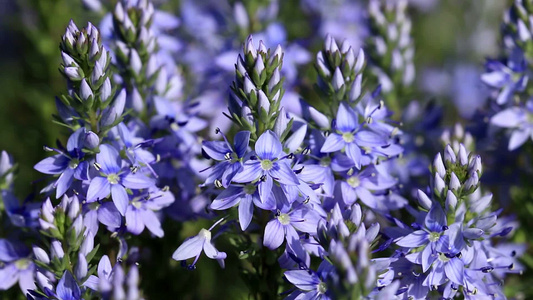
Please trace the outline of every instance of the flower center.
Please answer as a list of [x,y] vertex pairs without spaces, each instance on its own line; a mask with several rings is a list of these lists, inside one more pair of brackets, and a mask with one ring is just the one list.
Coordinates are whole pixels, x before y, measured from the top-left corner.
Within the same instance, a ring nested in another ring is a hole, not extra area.
[[142,202],[140,201],[132,201],[132,204],[135,208],[140,209],[142,206]]
[[328,156],[324,156],[326,157],[321,158],[320,163],[320,165],[326,167],[330,166],[331,162],[331,158]]
[[432,242],[437,242],[439,240],[440,236],[440,234],[436,232],[431,232],[429,235],[429,240]]
[[445,263],[449,261],[452,258],[450,258],[444,253],[439,253],[439,258],[438,256],[439,260],[440,260]]
[[279,221],[282,225],[286,225],[290,224],[290,216],[288,214],[282,213],[277,217]]
[[347,183],[352,187],[355,188],[359,186],[360,185],[360,181],[358,177],[357,176],[353,176],[347,179]]
[[348,143],[352,143],[354,140],[354,135],[352,133],[348,132],[349,133],[343,133],[342,137],[345,142]]
[[16,261],[15,264],[16,268],[20,270],[23,270],[27,269],[30,265],[31,261],[28,259],[23,258]]
[[317,290],[319,294],[325,294],[327,291],[327,286],[325,282],[320,282],[317,287]]
[[77,159],[71,159],[68,164],[68,167],[72,169],[76,169],[77,168],[79,164],[79,160]]
[[205,229],[201,229],[198,235],[201,237],[203,237],[206,241],[210,241],[211,239],[211,233],[210,231]]
[[116,174],[109,174],[107,177],[108,180],[110,184],[118,184],[119,180],[119,176]]
[[254,194],[256,190],[256,186],[252,184],[247,184],[249,185],[245,185],[243,189],[246,194],[248,195],[252,195]]
[[267,160],[261,160],[261,167],[262,169],[267,171],[271,169],[272,169],[273,165],[273,162],[271,160],[265,159]]

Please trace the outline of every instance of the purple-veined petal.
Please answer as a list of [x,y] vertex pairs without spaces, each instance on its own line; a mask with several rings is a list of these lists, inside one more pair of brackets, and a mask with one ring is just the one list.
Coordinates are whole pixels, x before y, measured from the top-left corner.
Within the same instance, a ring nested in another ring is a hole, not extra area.
[[240,131],[235,135],[234,140],[235,152],[239,158],[243,157],[245,154],[248,147],[250,135],[250,131]]
[[243,231],[245,231],[249,225],[252,219],[253,215],[253,202],[252,197],[248,196],[246,197],[242,197],[242,199],[239,205],[238,211],[239,213],[239,220],[240,226]]
[[292,270],[284,272],[284,274],[288,281],[290,282],[298,288],[302,290],[309,291],[317,289],[317,285],[320,283],[320,279],[318,277],[314,272],[310,274],[310,272],[306,270]]
[[121,159],[118,151],[114,147],[104,144],[99,146],[100,152],[96,156],[96,160],[101,167],[102,171],[106,174],[118,173],[120,171]]
[[349,205],[353,204],[356,200],[356,194],[354,188],[353,188],[346,182],[342,181],[338,181],[338,186],[340,186],[342,197],[344,204]]
[[444,271],[441,261],[437,261],[433,269],[428,275],[425,280],[424,279],[423,285],[430,286],[438,286],[444,283],[445,280]]
[[152,210],[142,210],[141,213],[145,226],[151,231],[155,236],[160,237],[160,238],[164,236],[164,232],[161,226],[161,222],[160,221],[156,215]]
[[255,180],[260,177],[263,173],[263,169],[262,169],[259,161],[247,161],[244,165],[242,170],[236,175],[232,178],[234,182],[243,183],[251,182]]
[[49,157],[42,160],[34,166],[34,169],[42,173],[47,174],[58,174],[62,173],[64,169],[68,167],[68,162],[69,164],[70,159],[62,155],[55,155],[50,157]]
[[132,144],[133,137],[130,131],[125,124],[121,123],[119,123],[117,127],[118,127],[119,134],[126,147],[129,148],[133,145]]
[[118,184],[113,184],[115,185],[111,185],[111,191],[113,203],[114,203],[117,209],[121,214],[121,215],[125,215],[129,202],[129,198],[127,193],[124,187]]
[[320,152],[325,153],[329,153],[339,151],[343,148],[346,144],[341,135],[334,133],[330,133],[332,134],[329,134],[325,141],[320,150]]
[[110,184],[107,178],[99,177],[95,177],[90,182],[87,194],[87,202],[92,202],[106,198],[110,193]]
[[268,171],[269,174],[279,182],[283,184],[290,185],[299,185],[299,181],[298,179],[288,164],[284,161],[279,161],[274,163],[273,168]]
[[282,147],[281,143],[275,133],[269,130],[267,130],[259,137],[256,143],[255,147],[255,151],[258,156],[263,160],[272,160],[276,158],[279,158],[282,153]]
[[99,222],[109,227],[114,228],[118,228],[121,226],[122,222],[122,217],[120,213],[112,202],[105,202],[98,208],[97,213],[97,217]]
[[428,233],[422,230],[417,230],[400,239],[396,242],[396,244],[402,247],[415,248],[423,245],[427,243],[428,241]]
[[79,180],[86,180],[89,178],[88,175],[89,164],[87,161],[83,161],[79,163],[79,164],[76,168],[74,174],[74,178],[78,179]]
[[75,150],[76,149],[82,149],[84,145],[86,129],[83,127],[73,132],[75,133],[72,133],[67,142],[66,146],[68,151],[70,152]]
[[225,156],[228,153],[232,153],[232,151],[229,147],[226,142],[222,141],[204,141],[202,144],[202,148],[208,156],[214,159],[219,161],[223,161],[226,159]]
[[258,188],[259,193],[261,201],[261,202],[265,202],[270,195],[272,190],[273,182],[272,177],[268,176],[265,177],[267,178],[263,181],[259,183]]
[[346,145],[346,153],[348,157],[352,160],[355,165],[356,168],[359,169],[361,168],[362,160],[362,156],[361,149],[354,143],[350,143]]
[[336,127],[340,132],[345,133],[350,133],[354,131],[357,127],[358,123],[358,119],[356,113],[349,107],[344,103],[340,103],[336,118]]
[[142,189],[149,188],[155,185],[155,180],[139,172],[136,173],[128,173],[126,176],[122,177],[121,183],[126,187],[132,189]]
[[227,167],[222,175],[222,184],[224,187],[228,187],[235,175],[239,173],[243,168],[242,164],[240,162],[237,162],[233,163],[229,163]]
[[217,196],[213,201],[210,206],[211,209],[218,210],[224,210],[228,209],[232,207],[241,201],[241,197],[243,196],[242,188],[234,186],[230,186]]
[[61,197],[69,188],[73,181],[73,177],[75,170],[70,168],[71,167],[67,167],[63,173],[60,176],[56,182],[56,197],[57,199]]
[[386,138],[383,136],[368,130],[364,130],[357,132],[354,136],[354,140],[357,145],[361,147],[378,147],[386,145]]
[[139,235],[144,229],[145,225],[140,210],[136,209],[133,205],[128,205],[125,212],[126,226],[128,231],[136,235]]
[[436,203],[434,203],[425,218],[425,225],[430,231],[435,232],[442,232],[443,228],[446,224],[446,216],[440,204]]
[[426,272],[431,266],[436,259],[437,258],[437,254],[433,251],[432,244],[430,244],[425,247],[420,256],[423,272]]
[[277,249],[283,242],[285,236],[283,226],[277,219],[270,220],[267,224],[265,228],[264,238],[263,243],[266,247],[272,250]]
[[459,285],[463,285],[464,273],[464,265],[460,258],[455,257],[451,259],[444,265],[444,267],[445,273],[448,279],[449,279],[453,282]]
[[204,243],[206,242],[205,238],[197,235],[187,240],[181,245],[178,248],[173,254],[172,258],[175,260],[180,261],[195,257],[201,253],[204,247]]
[[56,293],[59,299],[81,299],[81,291],[76,281],[72,275],[69,271],[65,271],[56,288]]

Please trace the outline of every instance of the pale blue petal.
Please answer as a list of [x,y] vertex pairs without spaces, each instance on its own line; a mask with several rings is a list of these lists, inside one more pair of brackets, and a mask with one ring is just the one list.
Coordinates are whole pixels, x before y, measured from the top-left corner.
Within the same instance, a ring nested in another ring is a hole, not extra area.
[[237,174],[233,179],[234,182],[242,183],[246,183],[251,182],[259,178],[263,173],[263,171],[260,165],[260,161],[248,161],[244,164],[243,168],[240,173]]
[[320,150],[320,152],[325,153],[329,153],[339,151],[343,148],[346,144],[342,137],[342,136],[339,135],[335,133],[330,133],[332,134],[329,134]]
[[112,174],[120,172],[121,159],[118,151],[114,147],[104,144],[99,146],[100,152],[96,156],[96,160],[101,167],[102,171],[106,174]]
[[132,205],[128,205],[125,213],[126,225],[128,231],[133,234],[138,235],[143,231],[145,226],[140,210],[136,209]]
[[202,252],[205,242],[206,242],[205,238],[199,236],[195,236],[185,241],[173,254],[172,257],[175,260],[180,261],[188,259],[194,257],[198,256]]
[[451,259],[444,266],[444,268],[447,278],[451,280],[453,282],[459,285],[463,285],[464,273],[464,264],[459,258],[455,257]]
[[276,158],[279,158],[282,153],[282,147],[281,143],[275,133],[269,130],[265,131],[258,139],[255,146],[255,151],[258,156],[263,160],[272,160]]
[[67,168],[70,159],[62,155],[54,155],[54,156],[46,158],[42,160],[34,166],[34,169],[42,173],[47,174],[58,174],[62,173],[65,168]]
[[115,185],[111,185],[111,191],[113,203],[114,203],[117,209],[121,214],[121,215],[125,215],[129,202],[129,198],[127,193],[124,187],[118,184],[113,184]]
[[338,110],[336,118],[336,128],[341,132],[346,133],[350,133],[354,131],[357,127],[358,123],[358,119],[356,113],[349,107],[345,103],[341,103]]
[[299,181],[298,179],[286,161],[279,161],[275,163],[274,162],[273,168],[268,171],[269,174],[279,182],[283,184],[290,185],[299,185]]
[[277,219],[273,219],[266,224],[263,245],[270,249],[274,250],[278,248],[283,242],[285,236],[283,226]]
[[239,210],[239,220],[240,226],[243,231],[245,231],[251,222],[253,215],[253,202],[252,197],[243,197],[239,205],[238,212]]
[[239,131],[235,136],[234,141],[235,151],[238,157],[240,158],[244,156],[247,150],[249,142],[250,135],[250,131]]
[[87,194],[87,202],[92,202],[106,198],[109,195],[110,191],[110,185],[109,181],[105,178],[101,177],[95,177],[90,182]]
[[427,243],[428,241],[428,233],[422,230],[417,230],[402,238],[397,241],[396,244],[402,247],[415,248],[423,245]]
[[64,172],[60,176],[56,182],[56,198],[59,199],[69,188],[73,181],[73,178],[75,170],[68,167],[67,167]]
[[132,189],[142,189],[149,188],[155,185],[155,181],[151,178],[142,173],[138,172],[134,174],[132,173],[127,174],[126,176],[122,177],[121,183],[126,187]]

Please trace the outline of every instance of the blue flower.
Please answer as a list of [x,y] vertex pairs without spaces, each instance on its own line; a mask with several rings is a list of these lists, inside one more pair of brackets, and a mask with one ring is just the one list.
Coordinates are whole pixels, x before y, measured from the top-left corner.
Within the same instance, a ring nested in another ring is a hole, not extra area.
[[294,251],[296,247],[300,248],[299,236],[296,230],[316,235],[318,223],[321,218],[315,211],[311,210],[304,206],[299,205],[298,207],[290,211],[288,207],[284,207],[276,212],[274,218],[268,222],[265,228],[263,245],[272,250],[277,249],[283,242],[286,238],[288,247]]
[[74,178],[80,180],[84,180],[88,179],[88,162],[83,160],[84,154],[82,151],[84,144],[86,130],[84,128],[80,128],[69,137],[67,144],[67,148],[62,150],[58,149],[52,149],[59,153],[59,154],[46,158],[35,165],[34,168],[38,171],[45,174],[61,174],[53,186],[56,187],[56,198],[60,197],[68,190],[72,183]]
[[0,261],[4,264],[0,269],[0,290],[6,290],[12,287],[18,281],[20,288],[25,295],[28,290],[35,289],[34,278],[34,274],[35,266],[29,255],[29,251],[24,247],[16,243],[13,243],[5,239],[0,239]]
[[341,103],[338,110],[336,118],[335,127],[336,131],[329,134],[320,151],[326,153],[336,152],[344,149],[348,157],[352,160],[358,170],[364,164],[362,147],[368,147],[372,148],[384,146],[387,144],[384,137],[371,131],[363,129],[358,122],[358,115],[354,110],[344,103]]
[[497,104],[502,105],[508,103],[515,93],[524,91],[528,81],[528,77],[525,72],[526,70],[526,62],[521,51],[517,49],[517,51],[513,51],[512,57],[507,61],[507,65],[497,60],[488,60],[486,64],[487,73],[481,75],[481,80],[487,85],[500,90],[496,100]]
[[97,165],[100,172],[99,176],[93,178],[90,183],[87,193],[87,202],[93,202],[107,198],[111,192],[113,202],[121,214],[124,215],[129,202],[129,197],[125,188],[136,189],[141,189],[148,188],[156,184],[152,179],[139,172],[133,173],[126,167],[122,167],[122,160],[117,150],[111,146],[105,144],[100,146],[100,152],[96,156]]
[[203,147],[202,147],[206,154],[213,159],[220,162],[215,165],[211,173],[207,178],[206,183],[211,183],[216,180],[220,180],[223,187],[227,188],[235,175],[243,169],[242,162],[248,148],[250,133],[249,131],[242,131],[235,134],[233,146],[229,143],[224,135],[223,136],[225,141],[205,141],[202,143]]
[[195,257],[194,262],[188,267],[193,269],[202,251],[211,259],[215,259],[222,263],[227,256],[225,252],[221,252],[217,250],[211,242],[211,230],[201,229],[199,233],[195,236],[185,241],[173,254],[172,259],[179,261],[183,261],[193,257]]
[[490,123],[499,127],[512,129],[512,131],[508,146],[508,151],[513,151],[521,146],[529,139],[533,139],[533,100],[528,100],[524,106],[516,106],[505,109],[497,113],[490,119]]
[[240,183],[247,183],[259,180],[258,188],[261,202],[267,202],[275,179],[279,184],[290,185],[300,185],[299,181],[287,161],[287,155],[283,152],[281,143],[274,132],[268,130],[260,136],[255,145],[255,153],[257,156],[253,156],[244,163],[243,170],[234,177],[233,181]]

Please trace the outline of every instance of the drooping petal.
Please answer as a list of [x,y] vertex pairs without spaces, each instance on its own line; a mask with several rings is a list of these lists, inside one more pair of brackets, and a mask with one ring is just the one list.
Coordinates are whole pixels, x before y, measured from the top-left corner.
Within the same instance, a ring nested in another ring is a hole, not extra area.
[[518,148],[524,144],[527,141],[531,134],[531,130],[515,130],[511,135],[508,146],[508,151],[512,151]]
[[276,218],[268,222],[265,228],[264,238],[263,243],[266,247],[272,250],[277,249],[283,242],[285,236],[282,224]]
[[117,209],[121,214],[121,215],[125,215],[129,202],[129,198],[127,193],[124,187],[118,184],[113,184],[115,185],[111,185],[111,191],[113,203],[114,203]]
[[255,147],[255,151],[258,156],[263,160],[272,160],[279,157],[282,153],[282,147],[281,143],[275,133],[269,130],[267,130],[259,137],[256,143]]
[[95,177],[90,182],[87,194],[87,202],[93,202],[106,198],[110,193],[110,184],[107,178],[99,177]]
[[361,168],[362,160],[362,153],[360,147],[355,144],[356,143],[350,143],[346,145],[346,153],[348,157],[352,160],[355,165],[356,168],[359,169]]
[[14,264],[9,264],[0,269],[0,290],[6,290],[13,286],[18,280],[18,270]]
[[367,189],[361,186],[355,189],[358,198],[366,205],[371,208],[377,209],[378,208],[378,204],[376,201],[376,197]]
[[354,131],[357,127],[358,123],[358,119],[356,113],[349,107],[344,103],[340,103],[336,118],[336,128],[341,132],[346,133],[350,133]]
[[341,135],[334,133],[330,133],[332,134],[329,134],[325,141],[320,150],[320,152],[325,153],[329,153],[339,151],[343,148],[346,144]]
[[122,217],[120,213],[114,204],[110,202],[106,202],[101,205],[98,209],[97,214],[98,221],[103,224],[109,227],[114,228],[118,228],[121,226],[122,222]]
[[240,226],[243,231],[245,231],[249,225],[252,219],[253,215],[253,202],[252,197],[248,196],[246,197],[242,197],[242,199],[239,205],[238,212],[239,210],[239,220]]
[[212,245],[210,241],[206,241],[204,244],[204,251],[206,255],[207,256],[212,259],[217,259],[218,257],[219,251]]
[[263,181],[259,183],[258,187],[260,198],[262,202],[265,202],[270,195],[272,190],[273,182],[272,177],[268,176],[265,177],[267,178]]
[[175,260],[180,261],[195,257],[201,253],[203,249],[204,245],[206,241],[203,237],[197,235],[187,240],[181,245],[178,248],[173,254],[172,258]]
[[96,160],[101,167],[103,172],[106,174],[118,173],[120,171],[121,159],[118,151],[114,147],[104,144],[99,146],[100,152],[96,156]]
[[128,231],[136,235],[139,235],[144,230],[145,226],[140,210],[137,209],[131,205],[128,205],[125,213],[126,225]]
[[60,198],[69,188],[71,185],[73,181],[73,177],[75,170],[70,168],[71,167],[67,167],[63,173],[61,174],[56,183],[56,198]]
[[141,212],[143,220],[145,225],[155,236],[160,237],[160,238],[164,236],[164,232],[161,226],[161,222],[153,211],[148,209]]
[[444,266],[445,273],[448,279],[449,279],[453,282],[459,285],[463,285],[464,273],[464,265],[460,258],[455,257],[451,259]]

